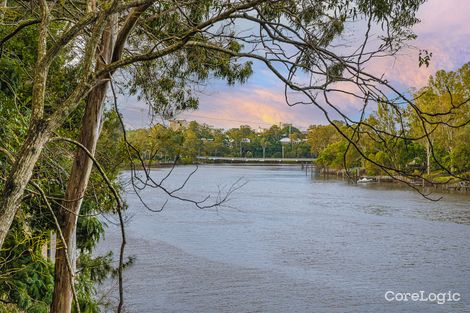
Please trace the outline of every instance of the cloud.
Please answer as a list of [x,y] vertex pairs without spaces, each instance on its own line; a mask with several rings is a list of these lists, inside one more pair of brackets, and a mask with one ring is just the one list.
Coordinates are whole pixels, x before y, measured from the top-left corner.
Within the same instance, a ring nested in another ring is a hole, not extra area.
[[[225,128],[237,127],[242,124],[246,124],[256,128],[260,127],[265,128],[275,124],[284,123],[291,123],[302,129],[306,129],[313,124],[325,124],[326,122],[323,112],[313,105],[297,104],[293,106],[289,106],[285,101],[284,88],[274,88],[262,87],[255,85],[246,85],[241,87],[227,88],[209,96],[202,96],[200,107],[197,111],[181,113],[178,118],[189,120],[194,120],[218,127]],[[352,115],[357,115],[362,106],[348,95],[344,94],[335,94],[331,99],[333,103],[341,110],[347,114]],[[325,106],[333,119],[338,118],[337,114],[333,113],[334,110]],[[342,89],[347,89],[353,91],[353,87],[349,86],[342,86]],[[291,99],[296,96],[289,95]]]
[[242,124],[247,124],[253,127],[268,127],[269,125],[292,121],[296,119],[294,112],[287,109],[284,100],[283,94],[267,88],[256,86],[245,86],[231,89],[226,89],[210,96],[211,97],[202,96],[199,110],[195,112],[182,113],[180,117],[188,119],[195,119],[220,127],[236,127]]
[[[442,69],[447,70],[455,70],[465,63],[469,61],[470,49],[468,43],[470,40],[470,19],[467,18],[470,11],[470,1],[450,0],[445,1],[433,0],[424,3],[418,12],[418,18],[422,21],[413,28],[418,37],[415,41],[410,42],[410,47],[405,49],[395,58],[382,59],[377,62],[372,63],[369,69],[378,74],[385,74],[390,81],[399,84],[400,88],[422,87],[427,83],[429,76],[434,74],[438,70]],[[429,67],[424,66],[418,67],[418,57],[420,49],[432,52],[432,59]]]
[[[439,69],[454,70],[469,61],[470,49],[470,20],[468,16],[470,9],[470,1],[450,0],[445,1],[437,0],[431,0],[422,5],[418,12],[418,17],[423,21],[413,28],[419,37],[410,43],[410,47],[403,50],[394,58],[380,58],[369,64],[366,70],[379,76],[383,76],[403,93],[413,87],[419,88],[425,85],[429,76],[434,74]],[[242,124],[248,124],[255,127],[282,122],[290,122],[305,128],[311,124],[326,123],[322,112],[310,105],[298,105],[291,107],[285,103],[283,85],[273,74],[258,62],[254,62],[254,74],[247,83],[241,86],[228,87],[220,81],[210,82],[206,88],[211,94],[200,94],[200,107],[198,111],[181,114],[181,118],[203,122],[223,128],[236,127]],[[331,99],[342,111],[351,116],[358,116],[362,104],[352,96],[344,94],[335,94]],[[126,122],[136,127],[142,119],[141,107],[130,101],[126,113]],[[418,57],[419,49],[425,49],[433,53],[430,66],[418,67]],[[341,85],[341,89],[348,91],[355,91],[355,87],[348,85]],[[131,107],[138,107],[137,111]]]

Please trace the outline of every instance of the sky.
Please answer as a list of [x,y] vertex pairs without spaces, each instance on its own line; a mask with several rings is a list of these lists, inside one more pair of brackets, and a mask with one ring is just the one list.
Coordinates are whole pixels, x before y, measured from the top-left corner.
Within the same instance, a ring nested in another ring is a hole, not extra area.
[[[430,0],[422,5],[418,12],[418,18],[422,21],[414,27],[414,32],[418,35],[417,39],[409,42],[410,47],[402,50],[396,57],[383,59],[375,62],[369,70],[375,73],[383,74],[388,80],[401,91],[405,92],[411,88],[419,88],[425,85],[429,76],[441,69],[454,71],[470,60],[470,21],[468,17],[470,13],[470,1],[462,0]],[[249,125],[254,128],[268,128],[271,124],[291,123],[302,129],[307,129],[310,124],[325,124],[326,120],[320,111],[309,105],[297,105],[292,107],[287,105],[284,98],[284,86],[272,73],[261,64],[254,62],[254,73],[244,85],[227,86],[224,82],[216,80],[206,83],[199,95],[200,103],[198,110],[178,114],[177,119],[193,120],[211,125],[218,128],[230,128],[242,125]],[[120,109],[128,128],[148,127],[151,123],[160,123],[165,122],[158,118],[149,118],[149,111],[147,105],[133,97],[120,97]],[[352,116],[359,114],[360,107],[345,98],[337,98],[336,103],[343,111]],[[432,58],[429,67],[418,67],[418,59],[419,49],[424,49],[432,52]]]

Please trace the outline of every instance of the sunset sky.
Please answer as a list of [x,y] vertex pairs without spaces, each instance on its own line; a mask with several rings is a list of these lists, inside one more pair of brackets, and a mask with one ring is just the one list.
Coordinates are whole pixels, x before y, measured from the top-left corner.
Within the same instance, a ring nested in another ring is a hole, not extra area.
[[[419,88],[425,85],[428,77],[440,69],[455,70],[470,60],[470,21],[468,17],[470,13],[470,1],[452,0],[431,0],[422,5],[418,13],[418,17],[422,21],[413,28],[418,37],[415,41],[408,43],[414,47],[402,51],[396,58],[390,58],[374,64],[374,72],[384,73],[386,78],[402,91],[406,91],[411,87]],[[283,85],[267,69],[260,64],[254,63],[254,73],[244,85],[228,86],[223,82],[218,81],[208,82],[200,96],[200,108],[196,111],[181,113],[177,119],[194,120],[222,128],[237,127],[242,124],[247,124],[255,128],[265,128],[281,122],[291,123],[305,130],[310,124],[325,124],[325,119],[319,111],[310,106],[298,106],[290,107],[284,102]],[[147,106],[133,98],[126,98],[121,100],[121,111],[129,128],[147,127],[150,123]],[[429,67],[418,67],[418,49],[426,49],[434,54]],[[353,115],[358,113],[359,108],[344,99],[339,99],[336,104],[347,113]],[[156,119],[154,123],[163,121]]]

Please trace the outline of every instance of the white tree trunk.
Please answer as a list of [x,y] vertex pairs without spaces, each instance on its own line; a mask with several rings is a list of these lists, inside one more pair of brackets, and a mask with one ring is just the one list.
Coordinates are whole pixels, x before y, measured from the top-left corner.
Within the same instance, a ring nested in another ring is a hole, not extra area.
[[[71,313],[73,296],[71,282],[71,274],[68,268],[67,257],[71,260],[73,271],[75,271],[77,254],[76,243],[76,228],[82,202],[87,187],[93,164],[93,162],[82,148],[77,148],[74,159],[63,203],[59,215],[59,220],[61,224],[61,230],[67,245],[68,257],[66,254],[61,242],[58,241],[56,246],[55,267],[55,279],[53,299],[51,306],[51,313]],[[93,89],[88,96],[87,103],[81,126],[80,143],[93,155],[94,155],[101,128],[100,126],[102,118],[104,102],[108,88],[108,82],[105,81]],[[97,56],[97,67],[103,66],[111,61],[113,41],[113,23],[111,20],[103,35],[102,41],[99,48],[100,53]]]
[[18,154],[18,156],[8,177],[0,199],[0,247],[2,247],[17,210],[20,204],[27,185],[32,176],[33,170],[45,144],[48,140],[50,135],[46,128],[45,124],[43,120],[38,120],[32,124],[28,133],[29,134]]

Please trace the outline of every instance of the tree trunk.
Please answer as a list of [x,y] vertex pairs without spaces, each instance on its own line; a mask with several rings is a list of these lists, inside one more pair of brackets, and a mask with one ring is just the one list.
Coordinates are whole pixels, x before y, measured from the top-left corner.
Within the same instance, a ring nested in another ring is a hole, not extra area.
[[[76,152],[63,203],[59,216],[62,232],[67,245],[72,266],[75,270],[76,256],[76,227],[81,205],[87,186],[93,163],[86,153],[79,147]],[[107,88],[107,84],[103,84],[93,89],[89,96],[84,117],[82,121],[82,125],[80,141],[93,155],[99,135],[101,116],[102,118],[102,106]],[[56,246],[55,269],[55,280],[53,301],[51,307],[51,313],[65,313],[70,312],[72,303],[72,290],[70,284],[70,274],[67,263],[65,251],[62,247],[62,243],[58,241]]]
[[5,184],[0,201],[0,246],[1,248],[19,207],[26,187],[32,176],[33,170],[45,144],[48,141],[50,134],[43,120],[37,120],[32,123],[28,132],[28,136],[19,152]]
[[[72,265],[75,269],[75,250],[76,226],[82,200],[86,190],[92,166],[92,161],[82,149],[78,148],[76,152],[74,161],[68,183],[62,210],[60,215],[61,227],[66,242],[68,246],[69,255]],[[128,16],[119,33],[114,44],[114,35],[116,16],[111,17],[103,36],[97,54],[97,67],[119,60],[129,35],[141,14],[153,4],[149,2],[133,9]],[[108,80],[93,88],[88,97],[86,109],[83,119],[79,142],[84,146],[94,155],[101,129],[100,125],[105,97],[108,89]],[[72,302],[72,289],[70,285],[70,273],[67,267],[67,262],[65,252],[60,246],[56,244],[55,281],[53,299],[51,306],[51,313],[70,313]],[[113,74],[109,73],[107,78]]]
[[[75,270],[76,264],[76,228],[82,202],[88,183],[93,164],[93,162],[81,148],[77,148],[75,154],[70,176],[68,182],[66,191],[59,215],[59,220],[61,224],[61,230],[67,245],[69,256],[73,270]],[[101,128],[100,126],[102,118],[104,102],[108,88],[108,82],[104,81],[93,89],[88,95],[86,107],[81,126],[81,132],[79,142],[84,146],[94,155]],[[53,299],[51,306],[51,313],[67,313],[71,312],[73,294],[72,296],[71,275],[67,263],[67,256],[59,240],[56,245],[55,270],[55,279]],[[97,56],[97,66],[102,66],[111,60],[113,40],[112,27],[111,21],[103,35],[102,41],[99,48],[100,52]]]
[[430,172],[430,156],[431,158],[430,144],[428,140],[426,143],[426,155],[427,159],[426,164],[427,173],[429,176]]

